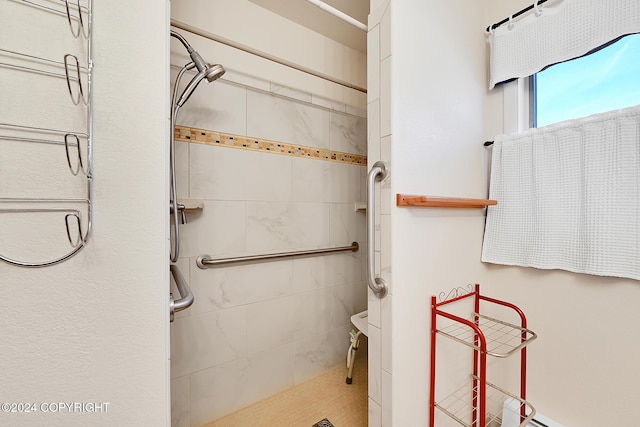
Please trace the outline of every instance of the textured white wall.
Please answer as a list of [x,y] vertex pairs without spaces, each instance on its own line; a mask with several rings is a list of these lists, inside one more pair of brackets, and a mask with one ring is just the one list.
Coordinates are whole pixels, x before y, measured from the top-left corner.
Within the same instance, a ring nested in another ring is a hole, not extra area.
[[[68,426],[77,425],[166,425],[168,421],[168,286],[166,165],[168,62],[168,3],[148,0],[138,0],[121,9],[99,1],[94,2],[94,171],[95,181],[93,234],[87,247],[71,260],[50,268],[26,269],[0,264],[3,297],[0,301],[0,323],[4,326],[0,341],[0,402],[109,402],[108,411],[101,413],[0,413],[0,425],[28,425]],[[30,93],[32,105],[15,116],[15,120],[32,119],[35,110],[56,100]],[[34,43],[17,42],[20,50],[45,55],[51,52],[46,38]],[[36,32],[43,29],[38,17],[21,23]],[[64,122],[63,113],[56,110],[50,117]],[[14,95],[25,88],[10,86],[7,93]],[[18,20],[17,16],[1,15],[2,19]],[[66,25],[64,18],[58,18],[60,26]]]
[[[528,316],[530,327],[539,334],[539,338],[531,344],[529,354],[528,397],[539,412],[568,426],[593,427],[607,425],[616,426],[633,425],[637,417],[634,408],[640,397],[637,382],[639,378],[637,362],[640,357],[640,345],[634,338],[640,318],[637,303],[640,299],[640,287],[637,281],[575,274],[561,271],[547,271],[525,268],[490,265],[488,269],[489,289],[492,294],[519,303]],[[503,97],[503,88],[499,87],[491,91],[488,106],[488,138],[515,129],[515,125],[507,120],[503,106],[512,100]],[[488,1],[489,22],[496,22],[530,4],[527,0],[514,1]]]

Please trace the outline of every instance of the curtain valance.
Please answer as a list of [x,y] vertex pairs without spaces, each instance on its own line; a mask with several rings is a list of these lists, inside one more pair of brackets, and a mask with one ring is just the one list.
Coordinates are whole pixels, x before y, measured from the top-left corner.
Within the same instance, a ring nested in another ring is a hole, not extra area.
[[640,32],[640,0],[563,0],[558,3],[547,2],[539,8],[539,12],[533,12],[518,21],[500,26],[489,34],[490,56],[490,90],[498,83],[515,78],[530,76],[550,65],[585,55],[589,52],[621,36]]

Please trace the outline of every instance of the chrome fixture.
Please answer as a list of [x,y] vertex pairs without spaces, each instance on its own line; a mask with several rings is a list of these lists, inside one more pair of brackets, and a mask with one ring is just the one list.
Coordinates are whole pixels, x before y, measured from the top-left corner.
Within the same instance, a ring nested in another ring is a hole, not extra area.
[[375,217],[375,182],[384,180],[388,173],[388,169],[387,164],[381,161],[376,161],[373,165],[367,177],[367,233],[368,277],[368,285],[375,295],[379,298],[386,296],[388,290],[385,282],[383,278],[375,273]]
[[173,295],[170,295],[170,301],[169,305],[170,313],[170,321],[174,321],[174,313],[181,311],[191,306],[194,301],[194,297],[186,281],[175,264],[170,266],[170,271],[180,295],[180,299],[174,301]]
[[[177,76],[171,100],[170,123],[170,172],[171,176],[170,185],[170,211],[173,216],[173,224],[171,240],[170,256],[171,262],[177,262],[179,255],[180,240],[179,229],[179,221],[178,217],[180,210],[177,199],[176,173],[175,170],[175,137],[174,133],[177,116],[180,108],[184,105],[203,79],[211,82],[217,79],[225,73],[224,67],[218,64],[214,65],[205,62],[201,55],[191,47],[184,37],[172,29],[170,35],[180,41],[189,53],[191,61],[184,66],[180,71]],[[185,87],[179,98],[177,95],[180,81],[185,72],[196,68],[198,72]],[[182,223],[187,222],[183,213],[182,218]]]
[[346,246],[307,250],[288,252],[283,252],[257,255],[236,257],[232,258],[214,259],[207,255],[202,255],[197,258],[197,264],[199,268],[204,269],[238,263],[251,262],[255,262],[294,257],[310,256],[347,251],[357,252],[359,248],[359,244],[356,242],[352,242],[350,246]]

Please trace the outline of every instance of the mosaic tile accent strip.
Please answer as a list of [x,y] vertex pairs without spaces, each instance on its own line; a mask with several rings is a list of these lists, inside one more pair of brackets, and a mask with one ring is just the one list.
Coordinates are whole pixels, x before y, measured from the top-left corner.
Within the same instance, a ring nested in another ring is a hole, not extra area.
[[200,129],[181,126],[176,126],[175,133],[175,141],[186,142],[233,148],[244,149],[298,157],[303,157],[321,160],[366,166],[368,157],[360,155],[315,148],[285,143],[247,137]]

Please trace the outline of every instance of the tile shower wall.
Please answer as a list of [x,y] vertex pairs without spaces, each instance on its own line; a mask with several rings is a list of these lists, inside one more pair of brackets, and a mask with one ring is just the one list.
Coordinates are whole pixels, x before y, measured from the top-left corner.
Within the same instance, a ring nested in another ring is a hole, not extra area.
[[[180,142],[177,148],[178,195],[182,198],[203,199],[204,210],[187,214],[188,223],[181,226],[181,258],[178,265],[188,278],[196,300],[191,308],[177,314],[171,330],[172,426],[199,426],[308,379],[344,361],[349,343],[350,315],[366,309],[367,299],[362,253],[366,253],[365,213],[356,211],[354,202],[364,201],[364,166],[232,148]],[[356,154],[366,155],[366,113],[310,95],[228,71],[224,78],[199,88],[181,111],[178,125]],[[359,242],[361,249],[357,252],[202,270],[196,266],[196,258],[204,253],[219,258],[249,254],[348,245],[353,241]]]
[[[376,264],[382,277],[388,286],[388,296],[379,300],[372,292],[368,290],[369,330],[369,427],[390,427],[392,423],[392,344],[391,317],[394,289],[391,268],[391,217],[394,200],[391,189],[394,169],[390,167],[387,175],[376,189],[379,206],[376,215]],[[391,147],[392,141],[391,118],[391,19],[391,9],[390,0],[385,0],[375,5],[372,1],[368,24],[369,30],[367,37],[368,69],[368,161],[370,166],[380,159],[391,166]]]

